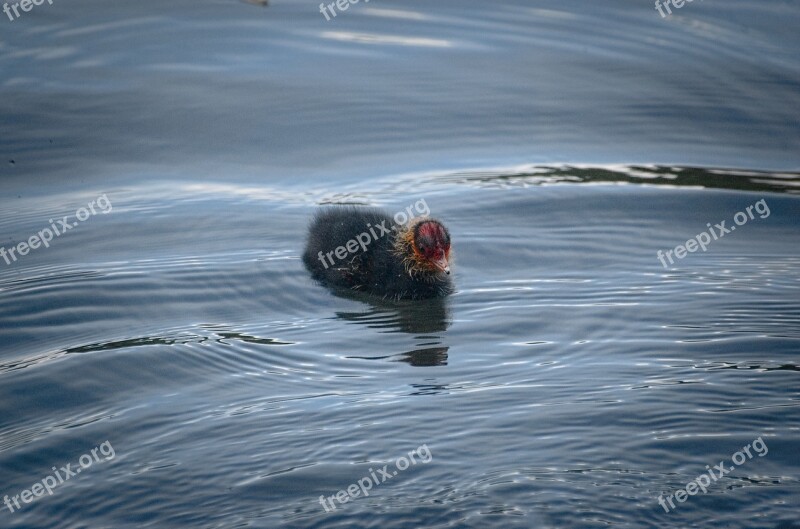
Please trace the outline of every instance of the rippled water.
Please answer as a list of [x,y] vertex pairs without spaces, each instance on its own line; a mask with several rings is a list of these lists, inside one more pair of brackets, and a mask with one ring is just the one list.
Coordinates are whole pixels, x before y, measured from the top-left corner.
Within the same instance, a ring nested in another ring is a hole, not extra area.
[[[0,505],[0,528],[453,527],[704,527],[797,529],[800,492],[800,231],[798,3],[694,2],[662,20],[650,2],[373,2],[356,5],[327,23],[313,2],[275,0],[269,7],[226,1],[114,4],[54,0],[12,21],[0,20],[0,199],[0,246],[7,250],[67,216],[72,229],[0,268],[0,496],[14,497],[107,441],[114,451],[14,513]],[[357,203],[399,211],[422,199],[449,228],[454,241],[456,293],[445,300],[401,304],[335,296],[310,279],[300,260],[308,220],[320,204]],[[766,448],[667,513],[657,502],[760,438]],[[386,466],[392,478],[329,513],[319,503]],[[665,268],[657,257],[723,221],[730,232]],[[424,445],[431,456],[394,475],[395,461]]]

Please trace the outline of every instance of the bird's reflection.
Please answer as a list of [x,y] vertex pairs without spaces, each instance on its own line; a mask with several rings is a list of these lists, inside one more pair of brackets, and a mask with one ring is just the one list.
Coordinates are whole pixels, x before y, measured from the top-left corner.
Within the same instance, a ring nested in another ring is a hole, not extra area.
[[350,322],[365,325],[372,328],[382,329],[386,332],[401,332],[411,334],[429,334],[445,331],[450,325],[448,308],[445,300],[440,298],[426,300],[404,301],[388,301],[361,294],[345,292],[336,292],[337,296],[369,304],[369,309],[357,312],[336,312],[337,316]]
[[353,323],[390,333],[401,333],[412,334],[421,340],[420,347],[391,357],[408,363],[413,366],[438,366],[447,365],[449,347],[441,345],[441,338],[436,334],[445,331],[451,324],[449,310],[446,300],[438,298],[426,300],[404,301],[387,301],[349,291],[337,291],[334,295],[368,304],[368,307],[361,311],[340,311],[336,313],[337,317]]
[[447,365],[449,347],[444,346],[442,347],[432,347],[413,350],[403,353],[400,359],[408,363],[413,366],[420,367],[425,367]]

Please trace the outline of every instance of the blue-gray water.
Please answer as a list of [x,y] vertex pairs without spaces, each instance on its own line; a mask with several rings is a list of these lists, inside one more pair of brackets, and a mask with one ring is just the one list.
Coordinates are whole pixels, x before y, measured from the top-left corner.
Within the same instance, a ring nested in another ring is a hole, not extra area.
[[[21,508],[0,507],[2,528],[671,528],[696,527],[794,529],[800,528],[800,155],[800,3],[788,0],[691,2],[662,19],[650,1],[361,1],[327,22],[314,1],[275,0],[267,7],[229,0],[105,3],[94,0],[52,0],[10,19],[0,11],[0,244],[10,258],[0,257],[0,497]],[[392,303],[337,297],[310,280],[300,261],[308,219],[322,203],[383,205],[391,214],[423,200],[454,238],[456,293],[442,302]],[[328,513],[318,499],[332,496],[424,445],[431,455]],[[27,505],[19,495],[105,442],[114,451]],[[735,468],[667,512],[658,502],[723,462]],[[730,232],[664,267],[658,258],[724,221]],[[64,219],[74,227],[21,256],[17,245]],[[747,445],[753,456],[734,466],[731,458]]]

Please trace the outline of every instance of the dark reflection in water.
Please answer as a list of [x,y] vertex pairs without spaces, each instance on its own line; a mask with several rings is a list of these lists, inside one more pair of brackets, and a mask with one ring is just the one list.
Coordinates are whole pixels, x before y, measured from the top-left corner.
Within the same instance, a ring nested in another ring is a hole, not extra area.
[[337,296],[366,303],[371,306],[368,310],[357,312],[336,312],[338,317],[350,322],[381,330],[381,332],[401,332],[411,334],[427,334],[445,331],[450,326],[450,316],[446,299],[436,299],[413,301],[392,302],[359,294],[351,294],[346,291],[336,291]]
[[447,365],[449,347],[432,347],[414,350],[402,354],[401,360],[408,362],[411,365],[417,367],[426,367]]
[[393,361],[400,361],[405,362],[415,367],[430,367],[447,365],[449,347],[430,347],[411,350],[398,355],[370,356],[371,357],[359,356],[351,356],[351,358],[358,358],[372,360]]
[[777,172],[718,168],[659,166],[632,166],[578,167],[566,165],[562,166],[532,166],[518,171],[470,171],[454,172],[444,176],[436,176],[438,182],[445,181],[455,183],[490,184],[515,184],[542,185],[560,183],[591,183],[595,184],[626,183],[669,186],[694,187],[748,191],[783,192],[793,194],[800,193],[799,174],[793,171]]
[[449,347],[441,345],[441,336],[434,333],[442,333],[447,330],[451,322],[447,299],[436,299],[393,302],[372,297],[359,293],[337,290],[336,296],[366,303],[369,307],[362,311],[356,312],[337,311],[335,316],[347,322],[365,326],[386,333],[403,333],[415,335],[416,339],[421,340],[419,349],[410,350],[399,355],[372,356],[368,359],[382,360],[389,359],[406,362],[413,366],[421,367],[442,366],[447,364]]

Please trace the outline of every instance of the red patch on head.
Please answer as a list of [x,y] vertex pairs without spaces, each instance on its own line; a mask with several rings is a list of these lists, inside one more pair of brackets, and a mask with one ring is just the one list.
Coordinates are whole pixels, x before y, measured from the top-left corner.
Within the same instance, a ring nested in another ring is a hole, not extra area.
[[431,261],[437,261],[449,258],[450,246],[450,237],[448,231],[440,222],[431,220],[423,222],[416,227],[414,241],[415,249],[422,258]]

